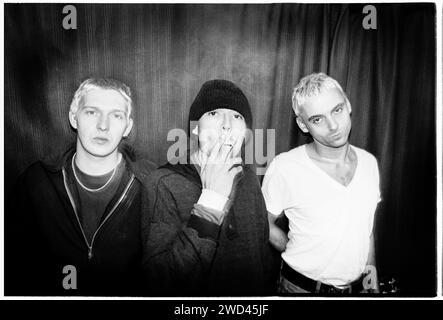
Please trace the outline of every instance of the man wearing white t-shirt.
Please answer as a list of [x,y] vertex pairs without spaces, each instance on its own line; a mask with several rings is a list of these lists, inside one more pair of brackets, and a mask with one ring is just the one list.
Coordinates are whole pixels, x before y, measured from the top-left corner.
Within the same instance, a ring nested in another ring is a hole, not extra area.
[[[348,139],[351,129],[351,106],[343,90],[337,81],[323,73],[318,73],[305,76],[294,89],[292,100],[298,126],[305,133],[310,133],[314,142],[297,147],[277,156],[270,165],[265,176],[262,188],[267,208],[270,227],[270,242],[278,250],[282,252],[283,264],[280,277],[279,293],[305,293],[328,294],[372,292],[377,293],[378,289],[373,233],[374,212],[380,199],[378,166],[375,157],[362,149],[350,145]],[[277,218],[284,214],[289,219],[289,230],[287,234],[275,224]]]

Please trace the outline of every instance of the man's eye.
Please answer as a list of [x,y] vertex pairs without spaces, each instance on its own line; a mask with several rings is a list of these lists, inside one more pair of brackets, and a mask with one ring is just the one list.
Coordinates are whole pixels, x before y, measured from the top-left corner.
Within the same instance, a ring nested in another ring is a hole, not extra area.
[[339,113],[343,111],[343,107],[339,107],[334,110],[335,113]]
[[121,114],[117,113],[118,114],[114,114],[114,117],[117,119],[121,120],[125,117]]
[[235,114],[234,117],[234,118],[238,119],[243,120],[243,116],[239,114]]
[[215,116],[217,113],[217,111],[211,111],[207,113],[209,116]]
[[93,110],[87,110],[84,112],[88,115],[94,115],[96,112]]
[[321,123],[321,118],[314,118],[313,120],[312,118],[312,123],[317,124]]

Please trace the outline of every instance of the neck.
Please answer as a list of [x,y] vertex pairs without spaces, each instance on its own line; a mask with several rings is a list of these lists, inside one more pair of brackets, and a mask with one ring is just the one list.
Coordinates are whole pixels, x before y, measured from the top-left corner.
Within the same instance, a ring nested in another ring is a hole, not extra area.
[[348,142],[344,145],[340,147],[336,148],[333,148],[325,146],[319,143],[314,140],[314,141],[311,145],[314,152],[317,156],[323,160],[333,162],[345,162],[349,153],[350,147],[349,143]]
[[84,173],[92,176],[103,175],[109,172],[115,168],[118,164],[121,156],[121,154],[116,150],[111,154],[105,157],[97,157],[90,154],[82,150],[81,151],[77,148],[75,159],[75,163],[80,170]]

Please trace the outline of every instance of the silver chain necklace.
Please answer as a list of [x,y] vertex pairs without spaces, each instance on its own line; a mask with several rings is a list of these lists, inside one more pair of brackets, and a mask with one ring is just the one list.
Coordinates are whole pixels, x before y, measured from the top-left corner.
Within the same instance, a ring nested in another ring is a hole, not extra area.
[[114,168],[111,176],[105,184],[99,188],[95,189],[92,189],[87,187],[81,182],[76,173],[74,162],[76,156],[76,152],[73,156],[72,161],[72,168],[74,175],[75,178],[79,185],[84,189],[90,192],[97,192],[105,188],[110,182],[113,178],[116,172],[116,170],[121,160],[121,155],[117,164]]

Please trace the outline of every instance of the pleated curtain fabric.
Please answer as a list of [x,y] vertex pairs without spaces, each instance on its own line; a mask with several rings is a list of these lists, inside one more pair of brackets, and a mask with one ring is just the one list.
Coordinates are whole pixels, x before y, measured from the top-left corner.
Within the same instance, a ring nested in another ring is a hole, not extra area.
[[173,142],[167,140],[168,132],[173,128],[187,129],[189,107],[202,84],[207,80],[219,78],[234,81],[244,92],[252,105],[254,129],[275,129],[275,154],[283,152],[307,142],[309,138],[298,129],[291,107],[292,89],[301,77],[313,72],[326,72],[341,83],[351,102],[353,126],[350,142],[373,153],[378,159],[381,175],[382,202],[379,206],[376,224],[377,256],[381,271],[387,275],[394,275],[401,280],[405,294],[431,295],[435,292],[436,188],[435,65],[436,58],[435,9],[434,4],[377,4],[377,30],[366,30],[362,26],[364,4],[130,4],[74,4],[77,11],[77,30],[65,30],[62,26],[64,4],[5,4],[4,124],[5,194],[7,198],[18,175],[31,163],[49,154],[62,152],[67,145],[75,141],[75,133],[70,127],[67,116],[72,95],[82,80],[90,76],[112,77],[124,81],[132,88],[135,102],[135,126],[130,141],[144,157],[160,165],[166,161],[167,150]]

